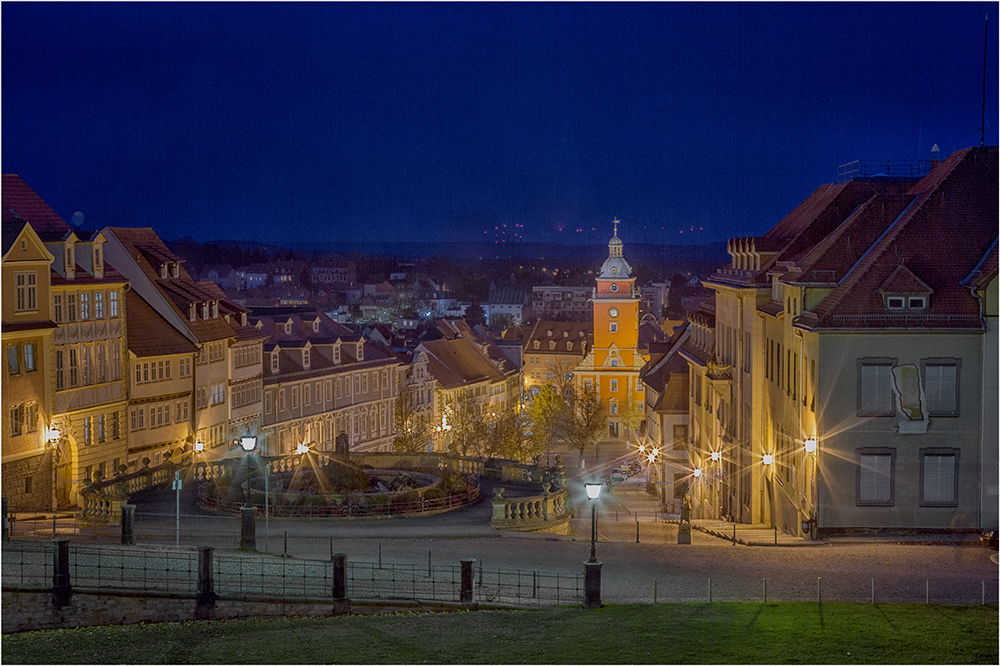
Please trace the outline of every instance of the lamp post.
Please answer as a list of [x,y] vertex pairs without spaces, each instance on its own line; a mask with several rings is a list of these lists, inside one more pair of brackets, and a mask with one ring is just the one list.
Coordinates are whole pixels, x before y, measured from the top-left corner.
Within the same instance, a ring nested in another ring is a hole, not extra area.
[[584,605],[586,609],[601,607],[601,563],[596,560],[596,504],[601,492],[602,484],[591,482],[585,484],[587,495],[592,507],[592,533],[590,558],[585,564],[585,594]]
[[599,498],[603,484],[590,482],[585,484],[587,495],[592,507],[592,533],[590,558],[589,562],[593,563],[597,562],[596,555],[596,500]]

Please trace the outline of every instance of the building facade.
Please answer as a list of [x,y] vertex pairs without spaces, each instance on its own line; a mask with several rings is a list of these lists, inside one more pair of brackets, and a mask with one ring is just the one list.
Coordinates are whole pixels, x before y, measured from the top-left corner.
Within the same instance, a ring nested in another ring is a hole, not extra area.
[[593,329],[593,345],[578,367],[575,375],[576,391],[594,390],[607,410],[609,421],[609,438],[631,438],[642,421],[645,407],[644,387],[638,375],[649,359],[649,351],[639,348],[639,305],[640,297],[631,268],[623,254],[623,243],[617,235],[618,220],[615,220],[615,232],[609,243],[609,255],[603,264],[592,293]]
[[818,535],[876,529],[975,530],[996,526],[996,431],[984,412],[982,398],[996,382],[995,358],[988,351],[990,291],[997,275],[990,262],[997,235],[997,149],[978,147],[954,153],[921,178],[860,178],[822,187],[764,236],[730,240],[731,264],[704,281],[715,293],[713,308],[692,318],[692,336],[684,350],[691,372],[691,465],[702,466],[715,452],[722,455],[724,474],[718,489],[698,488],[696,509],[704,515],[772,525],[794,534]]

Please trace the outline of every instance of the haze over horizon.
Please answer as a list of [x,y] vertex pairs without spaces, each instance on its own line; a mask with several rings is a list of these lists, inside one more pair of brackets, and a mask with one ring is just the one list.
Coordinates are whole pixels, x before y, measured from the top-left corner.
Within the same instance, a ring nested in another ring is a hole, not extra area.
[[67,221],[82,211],[85,226],[151,226],[164,238],[337,242],[452,241],[606,243],[616,217],[624,243],[706,243],[765,232],[823,183],[837,181],[837,166],[855,160],[928,160],[936,143],[941,157],[980,142],[984,67],[984,19],[987,15],[985,144],[997,145],[998,45],[995,3],[639,3],[287,3],[4,3],[2,11],[2,170],[18,174]]

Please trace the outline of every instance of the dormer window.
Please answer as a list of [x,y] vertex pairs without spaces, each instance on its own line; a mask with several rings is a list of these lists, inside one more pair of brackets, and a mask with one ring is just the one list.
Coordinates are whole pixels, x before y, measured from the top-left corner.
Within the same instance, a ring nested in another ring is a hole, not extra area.
[[898,296],[894,296],[886,298],[886,305],[887,309],[894,310],[900,310],[904,309],[905,303],[904,297]]
[[168,277],[168,267],[166,263],[162,263],[159,267],[159,277],[164,279]]
[[286,335],[290,335],[292,330],[292,320],[290,319],[285,322],[284,327],[284,331]]
[[65,270],[68,275],[75,271],[74,250],[73,245],[67,245],[65,252]]
[[336,365],[341,363],[341,352],[340,345],[336,344],[333,348],[333,361]]
[[926,301],[925,297],[919,296],[921,297],[908,297],[908,308],[911,310],[922,310],[926,309]]
[[362,362],[363,358],[363,342],[359,342],[358,341],[356,351],[357,349],[357,360]]
[[533,342],[533,346],[536,350],[540,348],[540,341],[536,340]]
[[548,337],[552,337],[553,333],[550,329],[548,332],[547,330],[547,335]]
[[550,341],[549,344],[549,349],[551,350],[555,350],[556,346],[556,342],[554,341]]
[[567,342],[567,351],[572,351],[573,347],[573,343],[571,342]]
[[569,332],[568,331],[564,331],[563,333],[563,337],[566,338],[569,336]]
[[189,321],[196,321],[196,304],[192,302],[189,305],[189,310],[188,315]]
[[308,347],[303,349],[302,355],[303,365],[303,369],[307,370],[310,369],[311,363],[311,357],[310,350]]
[[213,301],[212,304],[212,317],[213,319],[217,319],[219,315],[219,306],[218,301]]
[[312,323],[312,328],[313,332],[319,332],[320,324],[320,319],[318,316]]
[[175,262],[171,264],[171,273],[172,277],[177,278],[179,277],[179,263]]
[[99,279],[103,279],[103,270],[102,249],[99,243],[95,242],[93,246],[93,273],[95,278]]
[[271,370],[272,374],[277,374],[279,371],[279,354],[278,350],[276,350],[271,352]]
[[202,302],[201,309],[201,316],[203,320],[207,320],[209,317],[209,305],[207,301]]

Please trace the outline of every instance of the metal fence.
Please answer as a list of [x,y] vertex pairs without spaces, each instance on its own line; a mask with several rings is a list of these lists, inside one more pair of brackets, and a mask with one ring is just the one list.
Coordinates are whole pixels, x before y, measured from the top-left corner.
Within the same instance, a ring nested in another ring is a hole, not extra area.
[[[70,585],[76,589],[124,592],[141,595],[153,593],[188,596],[196,594],[198,581],[198,554],[188,549],[102,547],[88,544],[71,544],[69,550]],[[214,591],[221,597],[250,600],[329,601],[333,593],[333,562],[231,553],[218,553],[213,558]],[[348,561],[346,568],[347,596],[353,599],[437,601],[461,602],[461,565],[418,565],[376,562]],[[583,575],[579,573],[506,569],[484,569],[480,563],[479,569],[473,568],[473,601],[520,605],[573,604],[583,602]],[[6,542],[3,547],[2,576],[4,589],[37,589],[51,586],[53,578],[53,544],[49,542]]]

